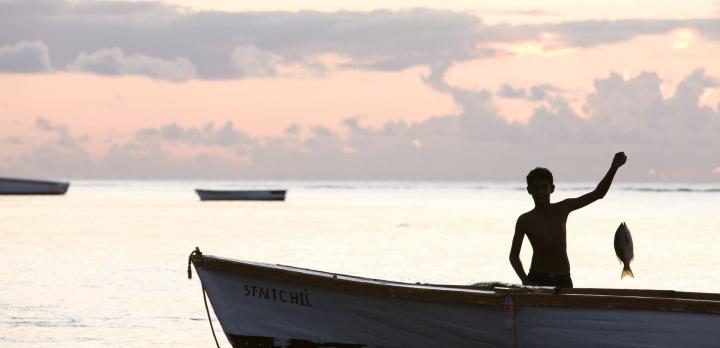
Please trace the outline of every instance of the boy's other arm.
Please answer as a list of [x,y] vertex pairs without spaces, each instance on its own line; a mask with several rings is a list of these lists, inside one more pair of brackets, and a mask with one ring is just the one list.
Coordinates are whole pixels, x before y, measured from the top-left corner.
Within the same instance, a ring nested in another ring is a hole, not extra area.
[[576,198],[568,199],[563,202],[569,211],[573,211],[586,206],[604,197],[608,192],[617,171],[620,167],[626,163],[627,158],[624,152],[617,152],[614,157],[610,168],[606,174],[594,190],[586,194]]
[[520,279],[523,285],[531,285],[528,277],[524,270],[522,263],[520,259],[520,252],[523,240],[525,233],[525,229],[522,220],[522,216],[517,220],[513,239],[509,257],[510,262],[513,268]]

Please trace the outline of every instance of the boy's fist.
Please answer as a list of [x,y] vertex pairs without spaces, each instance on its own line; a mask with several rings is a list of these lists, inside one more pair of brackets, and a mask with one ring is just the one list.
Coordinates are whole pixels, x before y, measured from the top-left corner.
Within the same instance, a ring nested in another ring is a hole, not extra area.
[[619,152],[615,154],[612,162],[612,166],[616,168],[618,168],[625,164],[627,160],[627,157],[624,152]]

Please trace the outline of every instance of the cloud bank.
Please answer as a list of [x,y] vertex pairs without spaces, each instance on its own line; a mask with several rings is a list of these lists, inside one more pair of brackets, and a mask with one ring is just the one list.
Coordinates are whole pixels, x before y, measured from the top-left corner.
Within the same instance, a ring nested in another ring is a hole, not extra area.
[[[84,147],[86,137],[74,135],[66,127],[38,119],[36,130],[56,134],[53,139],[35,146],[32,151],[0,162],[0,171],[25,175],[41,173],[53,177],[273,179],[432,179],[463,180],[522,179],[527,171],[539,165],[549,167],[559,180],[598,180],[606,170],[615,151],[627,151],[629,162],[622,172],[622,180],[717,181],[720,162],[720,105],[713,107],[699,106],[699,100],[706,88],[718,86],[718,79],[698,70],[685,77],[672,97],[665,99],[660,91],[661,79],[654,73],[644,73],[627,80],[616,74],[595,81],[595,91],[586,98],[585,105],[590,118],[580,118],[560,96],[546,95],[546,106],[537,108],[528,124],[507,123],[492,104],[493,96],[509,93],[501,89],[495,94],[488,91],[475,92],[447,85],[441,77],[452,65],[438,65],[425,80],[436,88],[452,95],[463,110],[459,115],[438,115],[422,122],[390,122],[376,128],[363,126],[360,119],[352,117],[345,120],[343,132],[337,133],[323,127],[303,127],[292,124],[281,137],[255,137],[229,123],[219,126],[210,123],[202,127],[187,127],[174,123],[158,128],[139,129],[129,141],[114,142],[108,153],[92,157]],[[191,156],[177,157],[178,147],[193,152]],[[533,97],[533,93],[514,91],[513,97]],[[14,142],[30,142],[30,139],[13,139]]]
[[[505,54],[490,44],[539,40],[551,33],[555,46],[586,47],[630,40],[639,35],[665,33],[673,28],[693,27],[710,39],[720,40],[720,20],[649,20],[589,21],[536,25],[485,25],[478,16],[466,13],[436,10],[422,10],[323,13],[310,11],[290,12],[190,12],[183,9],[155,2],[120,2],[104,1],[80,2],[37,0],[11,0],[0,3],[0,71],[11,72],[35,72],[56,69],[74,69],[101,74],[142,74],[150,77],[176,81],[191,78],[222,79],[261,76],[276,76],[280,65],[306,66],[314,72],[321,68],[313,58],[319,55],[333,54],[349,58],[338,67],[381,70],[401,70],[412,66],[464,61]],[[10,59],[21,53],[33,59]],[[18,61],[35,62],[21,65]]]

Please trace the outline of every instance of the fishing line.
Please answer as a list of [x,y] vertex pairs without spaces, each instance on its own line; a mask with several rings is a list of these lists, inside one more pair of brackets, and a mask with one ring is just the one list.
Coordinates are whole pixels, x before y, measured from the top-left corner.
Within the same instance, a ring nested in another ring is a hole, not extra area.
[[622,183],[622,181],[619,181],[618,184],[620,192],[619,196],[620,214],[622,221],[626,222],[626,217],[625,196],[625,192],[626,188]]
[[622,222],[623,221],[624,221],[625,216],[624,197],[624,189],[619,181],[617,184],[619,192],[618,194],[618,198],[619,202],[618,204],[619,210],[619,214]]
[[[618,193],[618,203],[616,204],[617,210],[619,214],[621,222],[625,222],[625,215],[624,192],[625,188],[622,184],[620,178],[620,167],[617,168],[615,173],[611,184],[611,188],[615,186]],[[616,159],[613,158],[613,165]]]

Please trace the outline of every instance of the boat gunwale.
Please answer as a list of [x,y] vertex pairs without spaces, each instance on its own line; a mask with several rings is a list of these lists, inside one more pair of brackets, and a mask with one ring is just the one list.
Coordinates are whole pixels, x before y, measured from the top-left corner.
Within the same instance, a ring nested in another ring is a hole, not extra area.
[[249,276],[308,285],[375,296],[401,298],[425,301],[462,303],[497,306],[503,305],[506,296],[511,296],[516,306],[567,308],[615,309],[681,312],[692,313],[720,314],[720,294],[663,290],[583,288],[568,289],[562,288],[525,286],[501,283],[489,283],[485,286],[471,285],[448,285],[417,283],[407,283],[360,277],[282,265],[237,260],[207,255],[193,255],[191,259],[195,267],[239,273]]
[[266,190],[246,189],[226,190],[204,189],[194,189],[198,193],[202,192],[205,193],[240,193],[238,192],[247,193],[268,193],[278,195],[282,194],[286,194],[287,190]]
[[58,185],[62,186],[65,185],[69,185],[69,182],[52,181],[46,180],[27,179],[13,178],[0,177],[0,182],[18,183],[27,184],[41,184]]
[[8,190],[7,188],[0,189],[0,195],[5,196],[16,196],[20,195],[25,196],[52,195],[64,195],[69,188],[70,182],[28,179],[0,177],[0,186],[5,185],[29,185],[32,187],[41,187],[34,190],[32,189],[24,189],[20,190],[16,188]]
[[[201,201],[284,201],[285,199],[287,190],[247,190],[243,189],[233,190],[221,190],[199,189],[195,189],[196,194],[198,195]],[[234,196],[237,194],[255,194],[260,196],[254,197],[240,196],[242,197]]]

